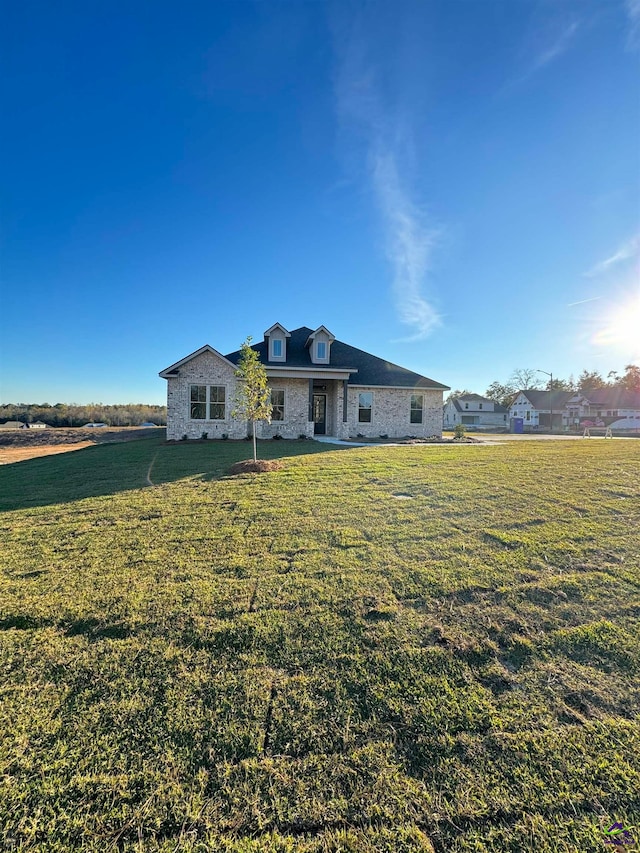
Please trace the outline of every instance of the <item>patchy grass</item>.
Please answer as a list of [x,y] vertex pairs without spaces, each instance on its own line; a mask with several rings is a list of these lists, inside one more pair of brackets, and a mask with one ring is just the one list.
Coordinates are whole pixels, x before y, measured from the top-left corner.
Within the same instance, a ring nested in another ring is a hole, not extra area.
[[640,825],[640,491],[640,451],[637,443],[535,442],[463,447],[331,448],[311,442],[261,442],[261,456],[279,460],[281,468],[257,474],[226,475],[251,449],[237,442],[166,445],[153,438],[1,467],[3,567],[0,576],[0,830],[6,850],[226,851],[232,853],[351,851],[583,851],[604,849],[604,830],[614,820]]

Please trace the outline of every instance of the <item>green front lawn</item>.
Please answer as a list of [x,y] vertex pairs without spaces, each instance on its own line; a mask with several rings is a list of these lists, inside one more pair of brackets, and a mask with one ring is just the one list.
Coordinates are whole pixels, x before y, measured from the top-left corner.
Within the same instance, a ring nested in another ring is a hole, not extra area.
[[150,438],[0,467],[2,566],[0,576],[0,831],[4,848],[25,851],[225,851],[237,853],[348,851],[606,851],[604,829],[619,820],[640,840],[640,445],[636,442],[532,442],[497,445],[340,448],[308,442],[261,442],[262,457],[282,457],[282,468],[258,475],[225,476],[230,464],[251,454],[245,442],[165,443]]

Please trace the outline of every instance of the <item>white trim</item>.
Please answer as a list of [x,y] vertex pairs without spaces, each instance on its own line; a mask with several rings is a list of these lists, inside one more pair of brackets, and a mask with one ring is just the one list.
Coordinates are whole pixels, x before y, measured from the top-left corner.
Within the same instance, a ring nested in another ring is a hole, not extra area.
[[351,373],[357,373],[357,369],[353,368],[333,369],[307,367],[298,367],[283,365],[264,364],[268,376],[286,378],[318,378],[323,377],[326,379],[348,379]]
[[309,342],[316,339],[314,338],[318,333],[323,332],[329,337],[331,342],[336,340],[335,336],[323,325],[320,326],[308,336],[305,346],[308,346]]
[[438,391],[451,390],[447,387],[443,388],[442,387],[426,386],[401,386],[377,385],[370,384],[362,385],[353,383],[349,383],[349,388],[360,388],[383,389],[387,389],[400,390],[415,393],[432,390],[433,391]]
[[291,333],[280,323],[276,323],[263,333],[265,337],[270,336],[273,330],[277,329],[281,330],[285,337],[291,337]]
[[[285,363],[286,361],[286,349],[287,345],[286,338],[281,332],[280,334],[268,336],[268,360]],[[281,355],[275,355],[274,350],[274,346],[278,341],[281,345]]]
[[227,359],[220,353],[208,344],[206,344],[198,350],[194,352],[160,372],[159,377],[168,379],[176,377],[168,375],[183,365],[193,359],[206,352],[209,352],[219,358],[225,363],[232,367],[234,371],[237,370],[237,366]]

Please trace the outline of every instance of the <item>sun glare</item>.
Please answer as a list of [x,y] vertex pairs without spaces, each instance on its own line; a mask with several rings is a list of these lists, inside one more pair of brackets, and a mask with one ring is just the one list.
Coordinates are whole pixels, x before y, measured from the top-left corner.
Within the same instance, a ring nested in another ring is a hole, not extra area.
[[598,346],[615,347],[629,353],[629,357],[636,358],[640,352],[640,294],[636,294],[628,300],[625,304],[616,306],[602,318],[602,324],[591,341]]

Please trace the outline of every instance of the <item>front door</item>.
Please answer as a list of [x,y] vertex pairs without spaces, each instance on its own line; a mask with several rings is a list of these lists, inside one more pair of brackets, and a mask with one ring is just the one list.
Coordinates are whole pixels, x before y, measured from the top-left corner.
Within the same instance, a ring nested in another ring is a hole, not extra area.
[[326,394],[313,394],[313,410],[314,434],[321,435],[326,435],[326,418],[327,396]]

